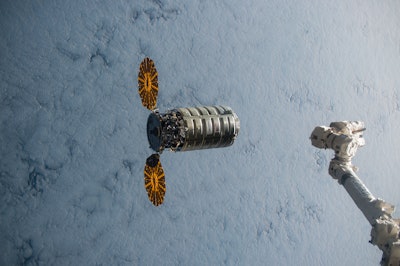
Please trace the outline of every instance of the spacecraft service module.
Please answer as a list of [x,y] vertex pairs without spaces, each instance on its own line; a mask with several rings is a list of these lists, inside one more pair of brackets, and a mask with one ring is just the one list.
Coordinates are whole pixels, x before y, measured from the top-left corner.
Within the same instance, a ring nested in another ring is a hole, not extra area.
[[177,108],[161,113],[157,108],[158,84],[158,73],[153,62],[150,58],[146,58],[141,62],[138,77],[138,91],[144,106],[151,111],[147,123],[147,134],[149,145],[156,153],[147,158],[144,170],[144,177],[145,187],[150,201],[156,206],[163,203],[166,190],[164,171],[160,162],[160,155],[166,148],[174,152],[195,150],[226,147],[233,144],[239,132],[240,126],[240,122],[238,117],[230,107],[220,105],[216,106],[208,106],[181,108]]

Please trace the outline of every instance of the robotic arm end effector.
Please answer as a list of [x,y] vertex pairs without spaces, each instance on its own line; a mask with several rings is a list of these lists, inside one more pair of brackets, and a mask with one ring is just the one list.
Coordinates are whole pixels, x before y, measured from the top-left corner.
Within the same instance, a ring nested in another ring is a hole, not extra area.
[[360,121],[342,121],[340,122],[332,122],[329,127],[323,126],[317,126],[313,131],[310,137],[312,145],[320,149],[325,148],[323,149],[329,148],[335,150],[335,159],[341,161],[345,161],[350,162],[352,157],[354,156],[358,148],[365,145],[365,141],[361,132],[365,131],[364,123]]

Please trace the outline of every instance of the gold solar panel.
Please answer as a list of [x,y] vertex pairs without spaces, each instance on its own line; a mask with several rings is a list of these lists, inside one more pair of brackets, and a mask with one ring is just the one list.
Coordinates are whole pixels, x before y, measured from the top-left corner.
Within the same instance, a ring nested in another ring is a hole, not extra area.
[[142,101],[143,106],[150,110],[154,110],[157,104],[158,88],[158,74],[154,63],[151,59],[146,57],[141,63],[139,72],[138,77],[138,91]]
[[166,190],[165,175],[161,164],[159,160],[159,154],[153,154],[146,160],[146,164],[144,170],[144,178],[145,188],[148,194],[149,200],[156,206],[157,206],[163,203],[164,198]]

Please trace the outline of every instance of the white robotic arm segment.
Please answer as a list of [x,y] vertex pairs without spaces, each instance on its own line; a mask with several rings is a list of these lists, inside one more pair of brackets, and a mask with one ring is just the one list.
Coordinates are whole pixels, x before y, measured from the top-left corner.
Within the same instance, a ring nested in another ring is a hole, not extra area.
[[313,146],[320,148],[330,148],[334,150],[336,159],[342,161],[350,161],[355,154],[358,148],[365,145],[365,141],[361,133],[365,130],[364,123],[359,121],[343,121],[341,122],[334,122],[330,124],[330,127],[322,126],[316,127],[312,133],[310,138]]
[[326,142],[329,134],[332,134],[332,130],[328,127],[324,126],[317,126],[313,131],[310,138],[313,146],[318,147],[316,148],[324,149],[328,148],[328,146]]
[[361,121],[341,121],[339,122],[332,122],[330,125],[330,127],[334,129],[339,133],[347,135],[357,135],[357,133],[359,138],[361,136],[360,132],[365,131],[365,127],[363,122]]
[[400,241],[399,237],[400,233],[400,220],[396,219],[391,219],[386,217],[382,217],[377,219],[375,224],[371,230],[371,243],[378,246],[383,252],[381,264],[384,265],[400,265]]
[[[390,248],[390,256],[388,259],[388,265],[396,265],[396,262],[398,266],[399,265],[400,259],[400,240],[397,241],[392,243],[391,247]],[[400,221],[398,221],[398,224],[400,224]]]
[[394,211],[394,206],[380,199],[375,198],[355,173],[358,169],[351,164],[351,160],[356,154],[358,147],[365,146],[365,141],[361,133],[365,130],[364,123],[359,121],[342,121],[331,123],[329,127],[323,126],[319,126],[314,129],[310,137],[312,145],[318,148],[323,149],[329,148],[335,150],[335,156],[331,161],[329,167],[329,174],[343,186],[351,197],[357,206],[362,212],[372,226],[371,235],[371,243],[378,246],[382,250],[383,254],[381,264],[384,265],[400,265],[400,219],[393,219],[391,215]]

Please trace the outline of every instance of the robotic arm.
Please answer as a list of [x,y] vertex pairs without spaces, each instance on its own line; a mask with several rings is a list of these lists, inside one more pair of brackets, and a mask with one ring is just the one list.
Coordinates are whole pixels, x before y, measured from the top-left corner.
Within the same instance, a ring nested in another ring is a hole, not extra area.
[[310,137],[312,145],[323,150],[329,148],[334,150],[335,156],[331,161],[329,167],[329,174],[343,186],[351,197],[357,206],[362,212],[372,226],[371,235],[371,243],[378,246],[382,250],[383,254],[381,264],[384,265],[400,265],[400,219],[393,219],[392,214],[394,211],[394,206],[379,198],[375,198],[372,194],[356,174],[357,168],[351,164],[351,160],[355,155],[358,148],[365,145],[365,141],[362,134],[365,130],[364,123],[359,121],[343,121],[331,123],[329,127],[323,126],[319,126],[314,129]]

